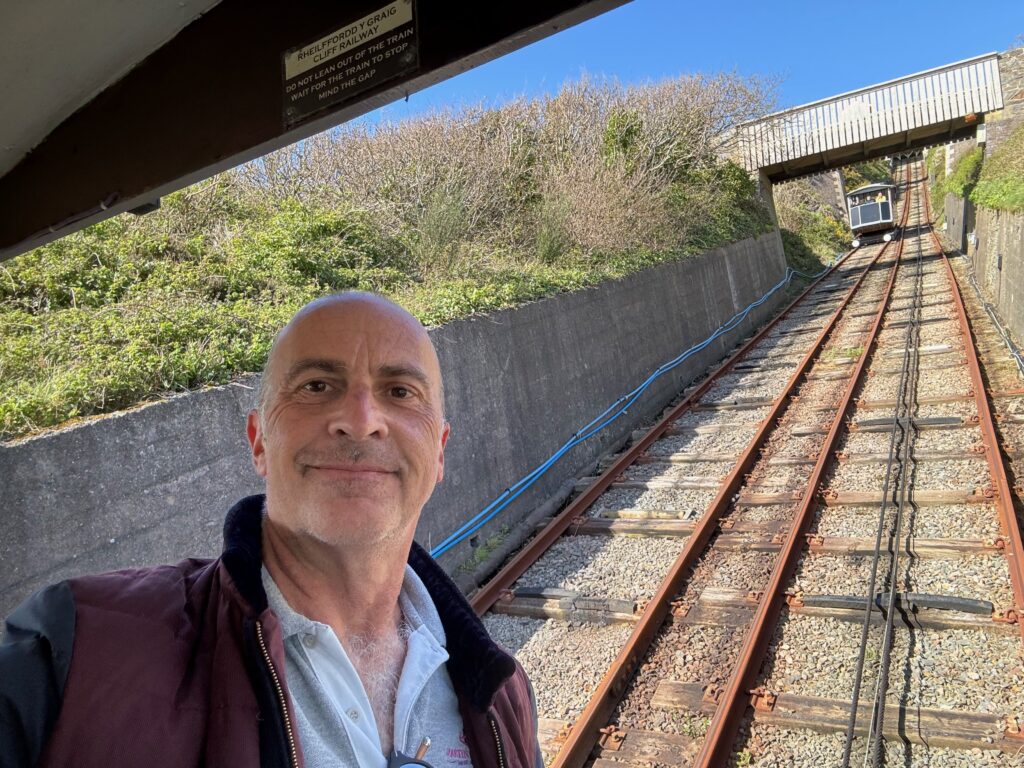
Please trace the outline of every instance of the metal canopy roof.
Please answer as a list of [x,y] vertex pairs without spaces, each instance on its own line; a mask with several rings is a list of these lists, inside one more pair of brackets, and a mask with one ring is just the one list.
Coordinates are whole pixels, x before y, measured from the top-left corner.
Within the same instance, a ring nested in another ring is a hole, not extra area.
[[[7,3],[0,16],[0,261],[106,218],[151,203],[165,194],[340,123],[623,4],[626,0],[527,0],[517,3],[481,3],[464,0],[297,0],[289,4],[254,0],[193,0],[130,2],[123,0],[37,0],[31,3]],[[330,44],[321,42],[397,3],[413,20],[412,52],[400,70],[353,87],[350,97],[297,117],[286,115],[284,53],[311,44],[311,61]]]

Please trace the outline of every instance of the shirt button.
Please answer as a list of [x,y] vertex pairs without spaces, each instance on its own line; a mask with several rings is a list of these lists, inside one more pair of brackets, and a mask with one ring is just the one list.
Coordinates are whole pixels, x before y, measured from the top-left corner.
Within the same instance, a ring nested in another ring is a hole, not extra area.
[[354,707],[349,709],[346,713],[352,721],[357,722],[359,719],[359,711]]
[[305,634],[302,639],[303,644],[308,648],[313,649],[317,644],[317,639],[315,634],[309,633],[311,634]]

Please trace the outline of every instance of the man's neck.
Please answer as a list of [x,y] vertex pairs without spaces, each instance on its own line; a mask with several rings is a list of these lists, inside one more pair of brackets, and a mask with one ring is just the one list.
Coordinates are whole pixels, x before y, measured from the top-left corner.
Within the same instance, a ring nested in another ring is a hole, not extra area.
[[404,578],[409,542],[377,548],[369,552],[339,551],[308,536],[297,535],[265,518],[263,528],[263,562],[288,604],[301,615],[331,626],[344,644],[346,637],[357,636],[369,641],[394,636],[399,629],[401,616],[398,600]]
[[331,627],[359,675],[374,713],[383,754],[390,754],[393,744],[394,708],[398,683],[406,652],[406,635],[399,599],[405,572],[406,555],[411,541],[397,547],[387,547],[367,553],[338,552],[308,537],[294,536],[265,517],[263,528],[263,562],[283,597],[295,612]]

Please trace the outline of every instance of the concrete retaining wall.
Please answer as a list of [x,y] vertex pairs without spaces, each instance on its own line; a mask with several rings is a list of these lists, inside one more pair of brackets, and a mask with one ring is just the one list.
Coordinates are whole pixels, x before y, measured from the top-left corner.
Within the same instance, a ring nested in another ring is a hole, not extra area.
[[944,219],[943,228],[946,241],[959,251],[966,252],[968,231],[966,219],[967,217],[968,201],[951,194],[946,194],[944,202]]
[[1014,339],[1019,341],[1024,339],[1024,214],[979,208],[969,205],[973,212],[976,241],[974,245],[968,243],[966,251],[973,263],[978,282],[987,298],[996,308],[1000,316],[1009,328]]
[[[614,400],[643,381],[654,368],[701,340],[779,280],[786,267],[777,231],[679,263],[662,265],[600,287],[548,299],[515,309],[453,323],[432,331],[446,381],[446,408],[453,427],[446,460],[446,477],[425,510],[416,538],[425,545],[435,544],[504,489],[539,463]],[[5,616],[25,595],[47,583],[81,573],[218,554],[223,511],[240,496],[261,490],[261,482],[251,467],[244,432],[245,415],[253,399],[256,376],[233,384],[184,396],[0,448],[0,485],[4,490],[3,522],[0,526],[0,616]],[[480,541],[501,525],[514,525],[567,481],[588,469],[601,454],[623,442],[636,423],[659,412],[678,389],[718,359],[774,311],[777,300],[761,308],[742,325],[652,387],[639,406],[607,432],[576,449],[480,535]],[[468,541],[441,560],[451,571],[471,554]]]

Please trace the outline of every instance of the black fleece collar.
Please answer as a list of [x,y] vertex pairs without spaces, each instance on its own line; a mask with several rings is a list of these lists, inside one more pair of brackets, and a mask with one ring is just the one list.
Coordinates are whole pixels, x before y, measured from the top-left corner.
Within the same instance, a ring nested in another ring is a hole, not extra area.
[[[413,541],[408,561],[432,597],[446,634],[449,657],[447,667],[456,691],[466,697],[475,710],[485,713],[498,689],[515,671],[515,660],[491,639],[482,623],[458,588],[422,547]],[[264,503],[264,495],[254,495],[242,499],[229,510],[224,525],[224,547],[222,561],[240,593],[258,614],[267,609],[267,598],[261,579],[262,555],[261,531]]]

